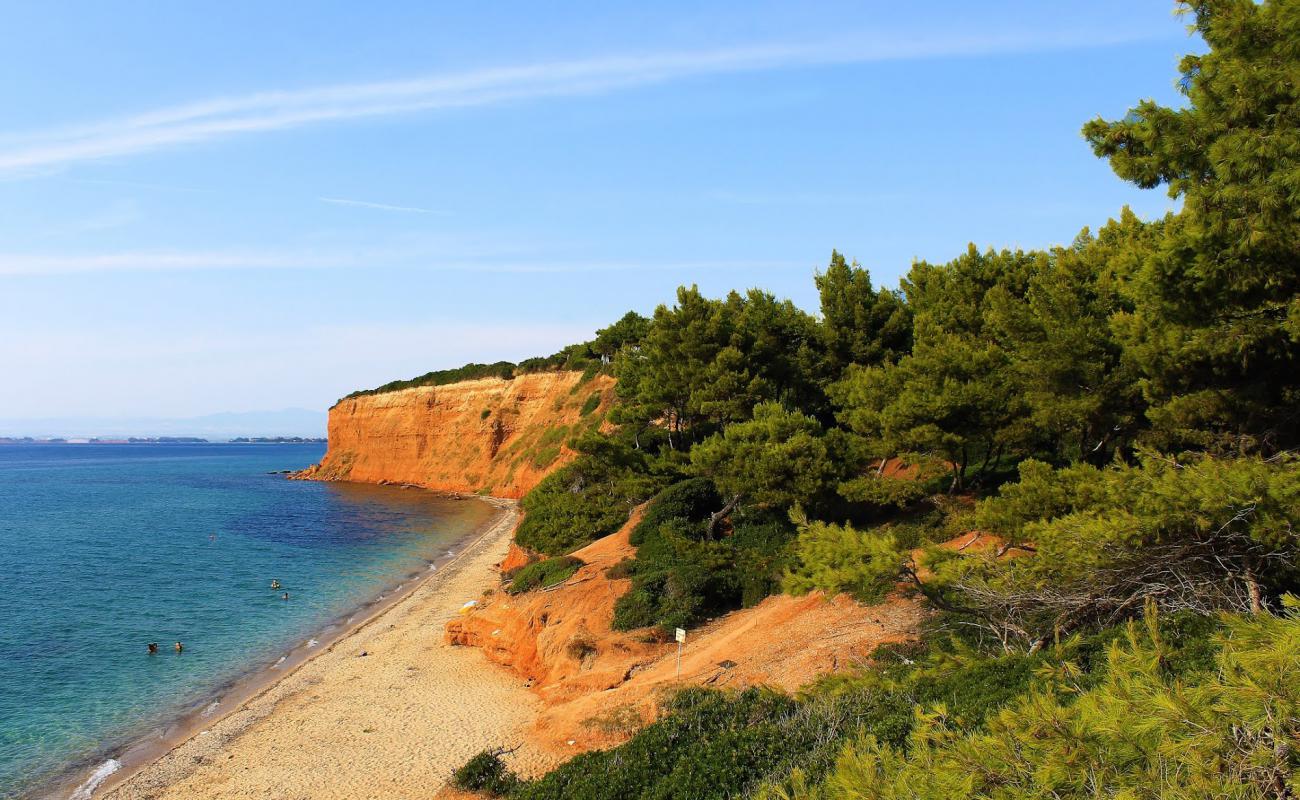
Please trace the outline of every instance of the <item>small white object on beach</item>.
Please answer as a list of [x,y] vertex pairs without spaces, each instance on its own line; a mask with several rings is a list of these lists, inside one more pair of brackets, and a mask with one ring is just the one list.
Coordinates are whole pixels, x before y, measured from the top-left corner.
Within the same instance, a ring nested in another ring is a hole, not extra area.
[[478,604],[477,600],[472,600],[465,603],[460,609],[460,613],[465,613],[473,609]]
[[496,637],[500,635],[502,631],[500,630],[502,629],[495,629],[491,634],[492,637]]

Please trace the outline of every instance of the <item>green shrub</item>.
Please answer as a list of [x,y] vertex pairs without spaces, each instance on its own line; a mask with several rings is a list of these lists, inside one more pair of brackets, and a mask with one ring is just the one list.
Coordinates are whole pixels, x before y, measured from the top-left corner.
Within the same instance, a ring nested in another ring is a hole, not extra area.
[[648,531],[655,531],[665,522],[681,520],[696,522],[705,520],[713,512],[721,508],[723,504],[721,498],[712,482],[705,478],[693,478],[675,483],[662,491],[651,500],[638,524],[629,535],[632,545],[640,546]]
[[977,728],[955,724],[952,708],[937,704],[922,713],[905,743],[885,743],[866,731],[845,746],[823,782],[795,773],[784,796],[799,800],[916,798],[926,800],[959,796],[1020,798],[1187,797],[1273,798],[1291,796],[1300,777],[1294,753],[1300,738],[1300,673],[1300,618],[1263,615],[1225,617],[1227,630],[1216,638],[1214,666],[1180,673],[1170,668],[1172,648],[1150,615],[1144,629],[1131,622],[1118,641],[1112,641],[1093,680],[1080,680],[1077,668],[1065,663],[1055,670],[1040,670],[1040,685],[1007,703]]
[[580,411],[581,416],[586,417],[597,409],[601,402],[602,398],[602,392],[596,391],[591,394],[583,404]]
[[542,448],[554,445],[564,440],[570,431],[570,426],[554,426],[546,429],[538,439],[537,446]]
[[512,797],[528,800],[614,800],[637,798],[687,798],[707,800],[736,797],[767,767],[780,762],[786,754],[789,731],[794,723],[795,700],[767,690],[752,689],[733,696],[710,690],[685,690],[669,703],[669,715],[645,728],[629,742],[610,751],[597,751],[581,755],[535,782],[521,786]]
[[521,505],[525,513],[515,538],[521,546],[548,555],[563,555],[596,539],[614,532],[625,522],[632,507],[644,500],[644,493],[652,489],[635,474],[609,465],[592,456],[584,455],[552,473],[524,497]]
[[654,497],[630,538],[639,547],[634,561],[626,569],[633,581],[632,589],[616,602],[613,626],[620,631],[656,624],[666,629],[691,626],[718,613],[757,603],[777,589],[794,529],[789,521],[774,513],[743,510],[732,512],[730,533],[717,539],[710,538],[706,521],[722,504],[711,481],[695,478],[675,483]]
[[491,416],[491,409],[486,408],[481,411],[480,418],[482,420],[484,420]]
[[531,460],[534,467],[538,469],[543,469],[553,463],[560,455],[562,449],[557,445],[546,447],[535,452]]
[[481,751],[462,766],[454,771],[451,782],[454,787],[463,791],[488,793],[495,796],[503,796],[511,793],[519,784],[518,779],[508,769],[501,758],[503,751],[494,749]]
[[613,580],[625,579],[631,577],[634,570],[635,560],[632,558],[625,558],[610,567],[605,571],[605,575],[608,579]]
[[547,559],[529,564],[519,569],[514,575],[507,591],[512,594],[516,594],[538,588],[545,588],[562,582],[575,573],[583,564],[582,560],[569,556],[564,556]]
[[860,531],[851,526],[813,522],[802,525],[795,544],[793,562],[784,577],[784,589],[791,594],[800,595],[819,589],[830,595],[845,592],[864,602],[877,602],[897,581],[903,565],[909,554],[899,543],[887,526],[874,531]]

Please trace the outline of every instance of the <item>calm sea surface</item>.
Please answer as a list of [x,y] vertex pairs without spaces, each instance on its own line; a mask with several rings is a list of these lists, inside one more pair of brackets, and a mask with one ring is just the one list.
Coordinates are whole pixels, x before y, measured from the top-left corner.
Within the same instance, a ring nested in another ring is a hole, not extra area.
[[[490,518],[494,510],[483,502],[445,500],[417,490],[291,481],[268,471],[303,468],[321,458],[324,445],[0,445],[0,798],[38,789],[70,764],[96,764],[127,740],[149,734],[206,699],[218,687],[254,669],[265,668],[323,626],[428,569],[429,563]],[[159,642],[159,655],[147,655],[148,642]],[[185,643],[182,655],[171,650],[177,639]],[[270,580],[278,578],[284,589],[271,591]]]

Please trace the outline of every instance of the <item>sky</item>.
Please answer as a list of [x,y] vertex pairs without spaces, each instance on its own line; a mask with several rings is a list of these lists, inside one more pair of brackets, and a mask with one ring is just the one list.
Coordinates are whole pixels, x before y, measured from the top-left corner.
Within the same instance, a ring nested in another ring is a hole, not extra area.
[[1116,118],[1143,97],[1174,104],[1177,59],[1198,46],[1168,2],[939,2],[494,3],[0,3],[0,400],[0,419],[178,417],[287,408],[323,410],[349,391],[460,364],[549,354],[634,309],[646,315],[686,283],[713,295],[757,286],[816,310],[812,276],[835,248],[869,268],[876,283],[895,287],[914,259],[947,262],[967,247],[1041,247],[1067,243],[1085,226],[1098,227],[1126,204],[1148,219],[1172,208],[1167,195],[1124,185],[1093,155],[1078,131],[1092,117]]

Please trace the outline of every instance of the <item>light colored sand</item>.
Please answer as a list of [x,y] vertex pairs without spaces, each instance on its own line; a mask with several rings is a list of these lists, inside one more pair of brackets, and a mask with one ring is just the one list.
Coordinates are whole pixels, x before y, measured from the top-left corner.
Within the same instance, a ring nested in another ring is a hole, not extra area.
[[467,602],[495,583],[494,564],[504,557],[518,513],[512,509],[454,563],[401,601],[211,727],[108,791],[105,800],[241,798],[300,800],[430,798],[454,769],[486,746],[520,746],[507,760],[526,775],[542,770],[555,759],[524,741],[520,730],[535,718],[540,703],[515,675],[487,662],[480,650],[443,645],[444,624]]

